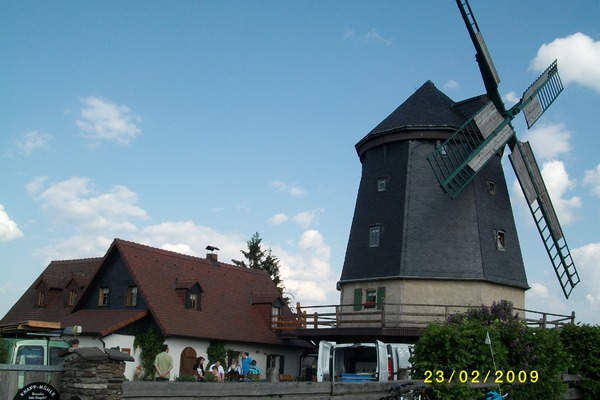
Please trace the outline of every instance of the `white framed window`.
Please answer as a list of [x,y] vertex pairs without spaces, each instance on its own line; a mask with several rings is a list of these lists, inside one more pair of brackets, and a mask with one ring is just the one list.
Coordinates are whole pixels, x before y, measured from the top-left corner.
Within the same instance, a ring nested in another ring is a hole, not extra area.
[[364,308],[375,308],[377,304],[377,297],[376,290],[374,289],[366,289],[366,300],[364,306]]
[[378,192],[382,192],[387,190],[387,186],[388,178],[386,177],[380,177],[377,181],[377,190]]
[[504,251],[506,248],[506,241],[505,232],[501,230],[497,230],[499,231],[496,231],[496,241],[497,249],[500,250]]
[[107,306],[108,304],[109,292],[109,288],[107,287],[103,287],[99,289],[98,305],[101,306]]
[[190,293],[189,296],[189,304],[188,302],[189,307],[188,308],[193,310],[197,310],[198,308],[198,294],[196,293]]
[[129,286],[127,289],[126,305],[129,306],[136,306],[137,304],[138,289],[134,286]]
[[371,228],[370,226],[369,239],[369,247],[378,247],[380,244],[381,230],[381,226],[372,226]]

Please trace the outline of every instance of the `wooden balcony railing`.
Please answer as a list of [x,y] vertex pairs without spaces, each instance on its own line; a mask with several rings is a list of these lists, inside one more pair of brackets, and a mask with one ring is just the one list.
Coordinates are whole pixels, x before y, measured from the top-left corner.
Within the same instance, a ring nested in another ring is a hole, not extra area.
[[[296,305],[294,318],[278,316],[273,318],[271,322],[272,329],[278,331],[291,331],[299,329],[324,329],[346,327],[394,328],[399,327],[425,327],[434,322],[445,322],[450,315],[464,312],[474,306],[452,305],[383,303],[379,307],[368,304],[363,305],[360,310],[355,310],[355,304],[307,306]],[[512,308],[516,315],[530,327],[547,328],[554,328],[575,323],[575,313],[564,315],[517,308]]]

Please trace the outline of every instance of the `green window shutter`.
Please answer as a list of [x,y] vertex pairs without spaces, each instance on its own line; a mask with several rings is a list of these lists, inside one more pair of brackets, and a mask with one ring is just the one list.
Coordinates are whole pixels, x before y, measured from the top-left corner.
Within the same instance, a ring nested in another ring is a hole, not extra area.
[[386,288],[384,287],[381,287],[377,288],[377,308],[380,309],[383,307],[383,302],[385,298],[385,292]]
[[363,292],[361,288],[357,288],[355,289],[354,290],[354,310],[357,311],[361,310],[363,301],[362,298]]

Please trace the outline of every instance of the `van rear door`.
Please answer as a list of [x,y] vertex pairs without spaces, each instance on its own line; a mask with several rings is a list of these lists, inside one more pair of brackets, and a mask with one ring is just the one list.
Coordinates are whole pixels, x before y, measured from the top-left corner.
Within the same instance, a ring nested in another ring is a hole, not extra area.
[[321,341],[319,343],[319,349],[317,363],[317,381],[320,382],[331,381],[331,359],[332,351],[336,343],[335,342]]
[[376,340],[377,353],[378,375],[378,381],[387,381],[390,376],[390,372],[388,369],[388,352],[387,345],[383,342]]
[[395,369],[398,375],[397,379],[400,380],[407,379],[411,379],[410,374],[410,370],[411,364],[409,360],[410,358],[410,353],[411,345],[402,344],[400,345],[394,345],[393,348],[395,355],[396,362]]

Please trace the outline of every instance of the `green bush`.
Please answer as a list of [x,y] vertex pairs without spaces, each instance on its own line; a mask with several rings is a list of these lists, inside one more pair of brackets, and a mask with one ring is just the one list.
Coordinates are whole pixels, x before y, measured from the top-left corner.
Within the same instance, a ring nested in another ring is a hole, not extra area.
[[0,339],[0,363],[8,363],[9,354],[8,349],[8,344],[1,336]]
[[[431,392],[433,398],[448,400],[461,400],[467,398],[475,398],[490,389],[475,390],[470,388],[470,383],[483,382],[488,373],[491,379],[501,378],[503,393],[510,392],[510,398],[515,400],[535,398],[560,399],[566,387],[560,380],[559,374],[567,368],[570,359],[562,344],[559,330],[546,330],[529,328],[513,313],[511,302],[501,301],[488,308],[484,306],[470,309],[465,313],[452,315],[445,324],[435,324],[428,326],[415,346],[411,359],[413,378],[426,380],[434,385]],[[490,345],[486,344],[486,337],[489,333]]]
[[569,325],[561,329],[560,336],[561,341],[566,351],[571,355],[572,361],[569,367],[568,372],[572,374],[580,375],[584,380],[573,383],[581,392],[585,399],[600,399],[600,326],[584,325]]
[[140,347],[141,351],[140,358],[144,372],[143,374],[144,380],[153,380],[155,372],[154,363],[156,355],[162,352],[162,345],[165,339],[162,335],[156,333],[154,329],[151,326],[146,332],[136,335],[134,339],[134,350]]
[[176,382],[197,382],[197,378],[196,375],[192,374],[182,374],[178,376],[175,379]]
[[209,346],[207,349],[208,364],[207,367],[209,367],[217,361],[221,361],[221,364],[226,371],[227,367],[227,350],[222,342],[216,341],[211,341]]

